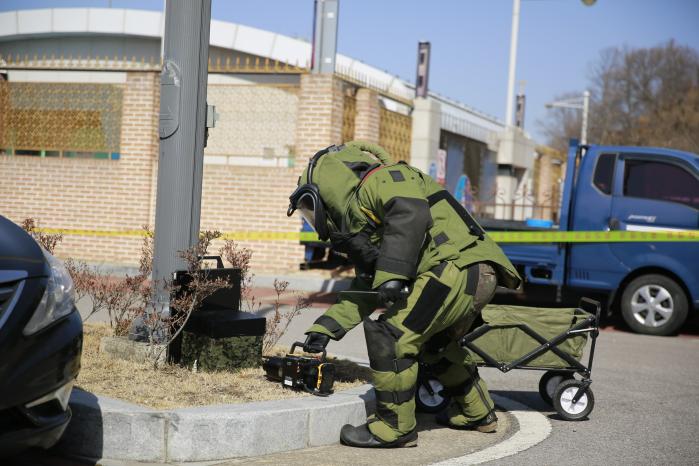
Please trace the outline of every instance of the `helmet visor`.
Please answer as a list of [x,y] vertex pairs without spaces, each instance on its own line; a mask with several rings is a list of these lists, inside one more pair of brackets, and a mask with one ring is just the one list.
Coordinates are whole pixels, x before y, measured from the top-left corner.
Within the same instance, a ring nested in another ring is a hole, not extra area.
[[329,234],[326,222],[326,215],[323,204],[320,197],[317,186],[310,184],[305,184],[296,189],[290,197],[290,204],[286,215],[291,216],[297,209],[303,218],[313,229],[323,241],[327,240]]
[[316,206],[314,197],[309,193],[304,193],[298,200],[296,204],[296,208],[305,221],[317,232],[316,221]]

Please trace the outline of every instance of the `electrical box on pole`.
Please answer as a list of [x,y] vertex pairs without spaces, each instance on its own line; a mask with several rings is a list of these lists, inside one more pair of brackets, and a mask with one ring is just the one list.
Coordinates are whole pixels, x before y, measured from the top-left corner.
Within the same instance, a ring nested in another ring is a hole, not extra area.
[[[211,0],[167,0],[166,4],[161,87],[159,132],[160,141],[155,222],[155,247],[153,263],[153,279],[156,286],[156,310],[167,311],[169,304],[169,297],[162,285],[164,280],[171,279],[175,271],[186,267],[180,253],[197,243],[199,234],[203,169],[203,152],[206,141],[208,56],[211,12]],[[209,126],[213,125],[214,111],[208,112]]]
[[526,102],[526,98],[525,94],[521,93],[516,96],[515,119],[515,126],[521,129],[524,129],[525,107]]
[[338,24],[339,4],[339,0],[315,0],[314,21],[311,68],[313,73],[335,73],[335,66]]
[[428,94],[428,85],[429,69],[430,53],[431,47],[430,42],[424,42],[422,41],[418,43],[418,50],[417,65],[416,80],[415,95],[416,97],[427,98]]

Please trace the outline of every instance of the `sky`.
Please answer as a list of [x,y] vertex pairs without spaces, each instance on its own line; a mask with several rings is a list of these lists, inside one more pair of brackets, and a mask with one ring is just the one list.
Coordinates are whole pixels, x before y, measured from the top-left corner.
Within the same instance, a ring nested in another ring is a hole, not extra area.
[[[505,116],[512,5],[512,0],[340,0],[338,51],[414,83],[417,42],[423,39],[432,43],[429,84],[431,90],[459,101],[502,120]],[[699,49],[699,0],[599,0],[592,6],[586,6],[579,0],[522,0],[521,9],[516,81],[523,82],[527,100],[525,128],[539,142],[545,142],[538,122],[547,117],[546,103],[564,92],[582,92],[587,85],[591,65],[605,48],[618,46],[649,47],[674,39],[677,43]],[[238,23],[308,40],[312,37],[313,0],[212,0],[212,18]],[[0,11],[17,9],[84,6],[162,10],[163,0],[0,0]]]

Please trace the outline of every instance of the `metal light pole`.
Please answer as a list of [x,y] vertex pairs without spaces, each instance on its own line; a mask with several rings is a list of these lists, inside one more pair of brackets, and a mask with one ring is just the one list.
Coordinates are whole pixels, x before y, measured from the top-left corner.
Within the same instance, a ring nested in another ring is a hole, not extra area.
[[583,94],[582,120],[581,137],[581,144],[586,146],[587,142],[588,125],[589,111],[589,107],[590,91],[585,90]]
[[162,286],[164,279],[170,279],[175,271],[184,268],[185,264],[179,253],[197,244],[199,235],[205,135],[209,40],[211,12],[211,0],[167,0],[166,6],[160,105],[159,133],[160,139],[155,224],[155,237],[153,267],[153,278],[156,284],[155,304],[160,313],[169,309],[169,295]]
[[580,141],[581,145],[587,144],[588,123],[589,115],[589,109],[590,91],[585,90],[582,96],[579,97],[552,102],[545,104],[546,108],[569,108],[582,110],[581,136]]
[[[516,63],[520,10],[521,0],[513,0],[513,7],[511,31],[511,39],[509,57],[508,82],[507,99],[505,126],[508,127],[512,125],[514,113],[514,107]],[[585,6],[591,6],[595,4],[597,0],[581,0]]]
[[519,23],[520,9],[520,0],[513,0],[513,8],[511,32],[511,38],[509,58],[508,80],[507,99],[505,123],[505,126],[508,127],[512,125],[514,109],[515,76],[516,72],[516,61]]
[[335,73],[336,48],[338,24],[339,4],[339,0],[315,0],[312,58],[312,73]]

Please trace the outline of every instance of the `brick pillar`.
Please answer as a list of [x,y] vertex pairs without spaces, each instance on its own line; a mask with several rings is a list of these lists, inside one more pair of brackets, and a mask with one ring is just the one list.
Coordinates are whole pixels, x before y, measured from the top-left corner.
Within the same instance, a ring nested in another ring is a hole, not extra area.
[[414,108],[411,116],[412,118],[411,143],[410,164],[428,174],[431,163],[436,161],[438,152],[441,132],[441,104],[433,99],[417,98],[414,101]]
[[551,156],[542,152],[539,156],[538,165],[539,165],[538,170],[537,182],[538,186],[537,193],[537,202],[542,203],[545,201],[546,197],[550,195],[552,181],[551,160]]
[[5,140],[4,129],[6,116],[9,110],[8,92],[7,85],[4,75],[0,74],[0,150],[7,150],[7,147],[3,147],[5,144]]
[[359,88],[356,95],[355,139],[379,144],[380,112],[380,107],[378,95],[376,91],[365,88]]
[[555,153],[551,148],[537,148],[537,152],[539,156],[535,163],[535,169],[536,203],[541,207],[533,213],[540,218],[553,220],[556,205],[558,204],[558,186],[556,168],[554,165]]
[[305,74],[301,76],[297,117],[296,138],[296,150],[295,165],[300,172],[306,166],[310,157],[319,150],[333,144],[340,144],[342,136],[343,114],[343,92],[344,84],[340,79],[330,74]]
[[132,221],[139,227],[144,224],[154,226],[155,185],[157,178],[157,167],[159,146],[158,129],[159,97],[159,74],[151,72],[128,72],[127,77],[127,82],[124,90],[122,127],[121,136],[121,149],[123,161],[129,165],[133,171],[139,173],[139,180],[137,184],[128,183],[138,196],[139,216]]

